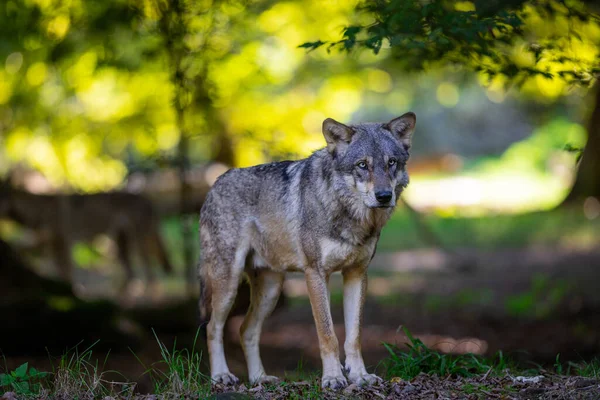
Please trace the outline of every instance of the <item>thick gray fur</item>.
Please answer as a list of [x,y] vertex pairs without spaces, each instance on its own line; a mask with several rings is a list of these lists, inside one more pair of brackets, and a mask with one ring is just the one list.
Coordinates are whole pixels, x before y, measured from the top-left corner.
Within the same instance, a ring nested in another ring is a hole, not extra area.
[[[401,193],[410,181],[405,167],[409,157],[410,141],[416,120],[413,113],[408,113],[387,123],[366,123],[347,126],[330,119],[323,121],[323,133],[328,146],[301,160],[277,162],[240,169],[231,169],[217,180],[207,197],[201,211],[200,226],[202,261],[199,271],[202,294],[200,304],[201,314],[205,319],[210,317],[211,301],[219,300],[219,318],[228,313],[233,300],[229,294],[214,296],[215,289],[222,287],[234,288],[245,273],[251,279],[262,271],[267,270],[282,274],[288,271],[318,271],[317,275],[328,278],[331,273],[357,267],[365,269],[373,256],[381,230],[391,215]],[[330,313],[325,309],[311,299],[316,320],[318,313]],[[213,326],[212,338],[209,324],[208,341],[223,333]],[[327,330],[329,326],[316,324],[318,329]],[[222,379],[213,372],[213,380]],[[325,336],[332,332],[319,332]]]

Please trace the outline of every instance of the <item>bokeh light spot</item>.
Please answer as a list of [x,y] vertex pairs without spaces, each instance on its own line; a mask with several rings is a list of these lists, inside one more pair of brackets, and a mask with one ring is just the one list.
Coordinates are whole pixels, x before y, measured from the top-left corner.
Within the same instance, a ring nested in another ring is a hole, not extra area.
[[46,79],[47,75],[47,68],[45,64],[41,62],[37,62],[30,66],[27,72],[26,77],[28,83],[32,86],[38,86],[43,83]]
[[380,93],[385,93],[389,92],[392,88],[392,79],[389,73],[385,71],[378,69],[368,69],[367,75],[368,89]]
[[5,67],[6,72],[10,74],[14,74],[18,72],[20,69],[23,63],[23,55],[19,52],[16,52],[12,53],[6,58]]
[[585,217],[589,220],[594,220],[600,216],[600,201],[595,197],[588,197],[584,202],[583,209]]
[[442,82],[438,87],[436,92],[436,96],[439,103],[443,106],[449,108],[453,108],[458,104],[459,98],[459,92],[457,86],[451,83],[447,82]]

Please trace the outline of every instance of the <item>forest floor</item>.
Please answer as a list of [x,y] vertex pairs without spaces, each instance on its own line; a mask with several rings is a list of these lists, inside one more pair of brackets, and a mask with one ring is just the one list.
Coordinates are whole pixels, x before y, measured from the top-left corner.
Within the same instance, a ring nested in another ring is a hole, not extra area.
[[360,388],[355,385],[351,385],[341,391],[320,390],[317,381],[291,382],[278,385],[262,386],[251,388],[242,385],[234,391],[227,388],[216,388],[213,398],[218,399],[235,398],[239,397],[227,397],[231,393],[238,393],[249,396],[246,398],[273,399],[591,399],[600,399],[600,384],[599,380],[580,377],[549,376],[534,382],[528,382],[526,377],[512,377],[508,375],[504,377],[488,377],[484,375],[465,378],[441,377],[422,374],[409,381],[389,381],[367,388]]
[[321,389],[317,371],[306,374],[300,370],[294,371],[294,377],[287,376],[278,383],[252,385],[245,383],[228,386],[210,383],[210,379],[200,371],[201,355],[197,353],[161,348],[165,369],[159,370],[151,368],[147,372],[153,382],[152,394],[139,393],[137,383],[120,379],[116,371],[101,372],[91,361],[91,352],[80,354],[75,357],[64,357],[54,373],[41,372],[25,364],[6,374],[0,374],[0,400],[41,399],[157,400],[162,399],[385,399],[582,399],[600,399],[600,361],[586,362],[578,364],[570,363],[564,370],[562,364],[557,363],[552,370],[542,368],[522,370],[500,355],[490,359],[472,355],[453,356],[440,354],[429,349],[416,338],[411,338],[410,351],[400,352],[392,346],[388,347],[389,355],[384,361],[384,381],[369,387],[360,387],[354,384],[341,389]]
[[[172,348],[193,348],[198,305],[194,302],[173,308],[172,304],[140,303],[127,310],[118,310],[118,326],[126,331],[124,342],[109,342],[102,334],[88,359],[86,351],[77,352],[73,347],[82,340],[81,332],[91,331],[86,322],[31,329],[0,344],[0,356],[7,356],[0,364],[0,393],[7,399],[24,398],[23,381],[40,390],[34,398],[137,398],[141,399],[176,398],[288,398],[525,399],[600,399],[600,367],[595,359],[600,353],[600,268],[600,221],[582,223],[580,219],[563,213],[538,213],[511,218],[499,217],[466,220],[430,219],[431,226],[446,245],[441,249],[427,248],[419,239],[410,219],[401,215],[392,220],[383,235],[379,250],[369,270],[369,290],[364,316],[362,344],[366,365],[386,379],[384,383],[364,390],[351,385],[340,391],[321,390],[317,372],[320,367],[318,343],[303,276],[291,273],[285,284],[286,303],[265,322],[260,349],[267,372],[285,378],[281,384],[252,387],[246,384],[231,388],[209,385],[206,358],[190,371],[189,361],[175,362]],[[243,379],[246,366],[238,335],[242,318],[239,312],[228,323],[225,340],[228,360],[232,372]],[[102,270],[79,268],[78,277],[89,298],[102,297],[116,280]],[[331,280],[332,314],[340,344],[344,339],[341,278],[334,275]],[[163,281],[168,300],[181,300],[184,282],[168,278]],[[26,363],[49,373],[43,377],[16,376],[18,368]],[[411,340],[400,327],[408,327],[422,344],[420,354],[410,354]],[[514,361],[514,366],[488,359],[500,354]],[[451,370],[456,359],[478,361]],[[4,321],[3,327],[22,324],[24,314],[12,321]],[[58,355],[66,348],[72,349],[59,359],[51,359],[47,354]],[[206,354],[205,344],[197,343],[198,354]],[[537,382],[519,378],[542,376]],[[78,349],[89,348],[88,339]],[[392,345],[393,353],[381,343]],[[411,356],[395,359],[400,353]],[[6,383],[9,375],[17,380]]]
[[[600,354],[600,294],[598,290],[600,255],[594,251],[581,252],[539,247],[523,249],[467,251],[467,268],[462,267],[464,256],[425,249],[395,253],[379,253],[373,261],[364,318],[362,341],[363,353],[368,368],[386,379],[385,383],[365,390],[353,386],[339,391],[321,390],[317,373],[320,363],[317,336],[302,277],[292,274],[286,281],[287,302],[266,320],[261,339],[261,351],[265,368],[271,374],[285,378],[282,384],[253,387],[246,384],[231,388],[210,385],[205,377],[208,372],[206,358],[198,365],[196,383],[173,378],[167,348],[196,348],[200,354],[207,354],[202,339],[193,347],[197,305],[192,301],[187,308],[162,308],[156,304],[139,304],[119,314],[127,329],[134,327],[135,334],[118,349],[103,336],[93,348],[94,355],[85,361],[85,369],[94,371],[89,379],[62,379],[62,389],[55,389],[60,366],[72,368],[86,352],[82,344],[59,359],[51,359],[48,354],[57,355],[68,346],[62,344],[53,348],[48,333],[61,335],[70,348],[80,341],[73,333],[90,328],[70,326],[55,326],[50,330],[34,330],[1,345],[5,357],[0,373],[11,374],[26,362],[40,370],[53,372],[40,398],[144,398],[141,393],[156,393],[146,398],[244,398],[368,398],[547,399],[600,399],[600,367],[592,360]],[[415,364],[418,354],[399,363],[403,368],[412,366],[410,373],[389,371],[391,352],[381,343],[386,343],[399,350],[396,354],[409,351],[411,342],[402,327],[408,327],[427,350],[427,359],[444,360],[433,366]],[[230,369],[239,377],[245,377],[246,368],[238,333],[243,318],[239,313],[231,317],[226,330],[226,349]],[[494,367],[488,375],[490,362],[468,366],[468,374],[456,374],[441,367],[466,353],[488,358],[501,353],[515,362],[514,366]],[[340,344],[344,339],[341,280],[335,275],[331,281],[332,314]],[[44,351],[9,352],[18,338],[31,350],[34,343]],[[518,376],[545,376],[538,382],[520,382]],[[103,278],[93,273],[86,279],[102,284]],[[0,378],[0,391],[14,392],[14,388],[3,384]],[[86,376],[80,369],[73,376]]]

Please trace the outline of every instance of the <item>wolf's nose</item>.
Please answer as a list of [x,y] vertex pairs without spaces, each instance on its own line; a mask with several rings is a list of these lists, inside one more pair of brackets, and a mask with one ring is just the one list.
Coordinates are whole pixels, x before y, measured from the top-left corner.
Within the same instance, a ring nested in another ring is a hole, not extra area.
[[392,192],[388,190],[383,190],[385,191],[379,191],[375,193],[375,196],[378,202],[383,203],[388,203],[392,198]]

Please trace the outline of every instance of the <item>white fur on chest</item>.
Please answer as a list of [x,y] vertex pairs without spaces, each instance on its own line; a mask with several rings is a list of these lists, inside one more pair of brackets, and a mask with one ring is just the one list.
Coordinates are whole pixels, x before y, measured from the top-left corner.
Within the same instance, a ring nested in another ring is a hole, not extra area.
[[369,261],[375,249],[376,240],[371,240],[361,246],[353,245],[345,241],[341,241],[330,238],[323,238],[319,240],[321,256],[321,261],[323,268],[330,271],[334,271],[353,266],[363,265]]

